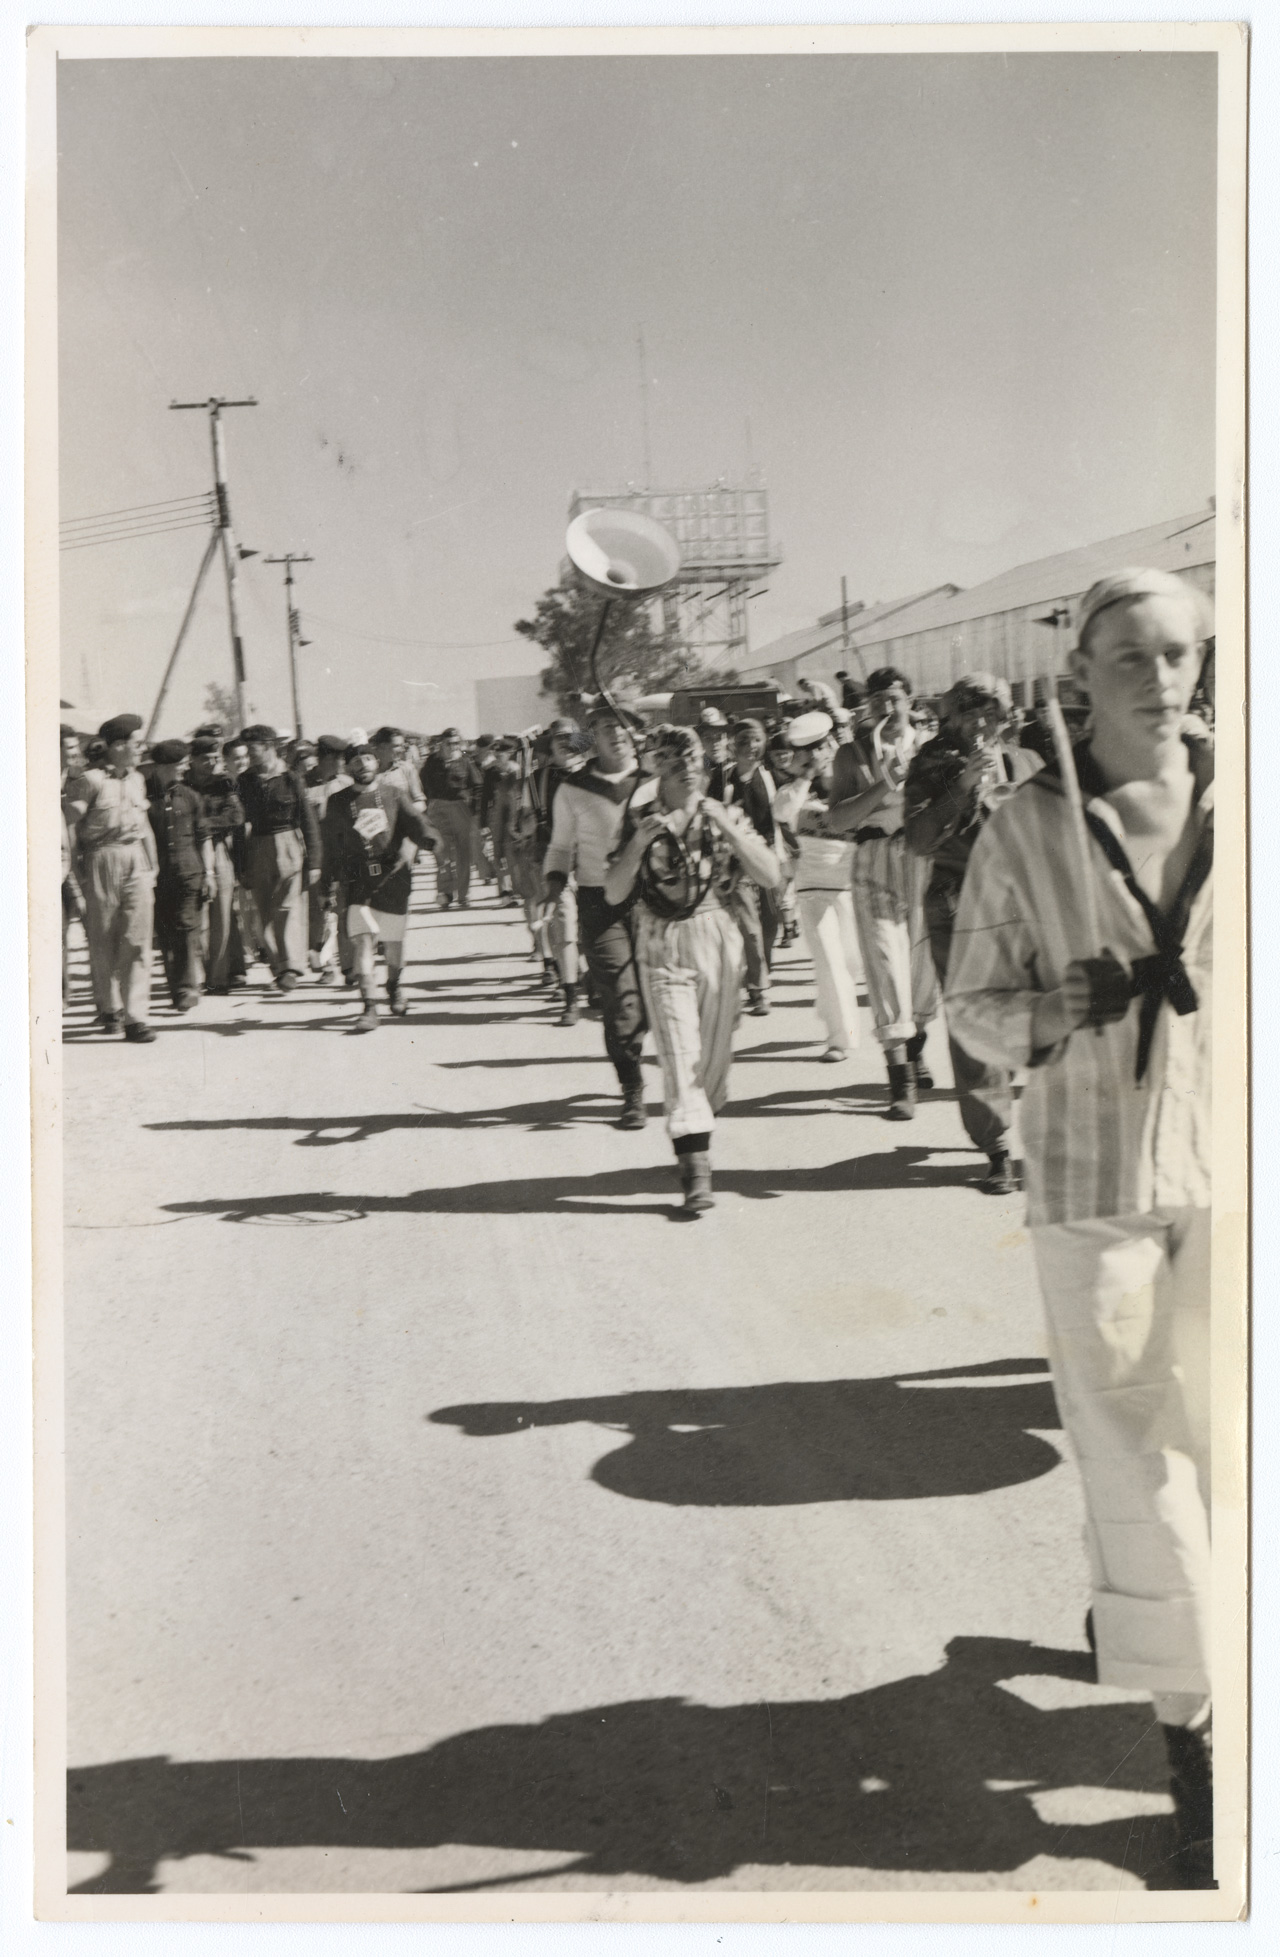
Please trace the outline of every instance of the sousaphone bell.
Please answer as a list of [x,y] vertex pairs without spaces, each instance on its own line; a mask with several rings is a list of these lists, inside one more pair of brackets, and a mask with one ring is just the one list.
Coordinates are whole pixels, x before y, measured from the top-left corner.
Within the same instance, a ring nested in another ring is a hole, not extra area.
[[619,711],[598,673],[598,659],[605,627],[614,601],[647,599],[672,582],[680,569],[680,544],[659,522],[637,510],[602,507],[585,510],[569,526],[566,537],[566,552],[586,586],[603,598],[590,657],[591,682],[620,719]]

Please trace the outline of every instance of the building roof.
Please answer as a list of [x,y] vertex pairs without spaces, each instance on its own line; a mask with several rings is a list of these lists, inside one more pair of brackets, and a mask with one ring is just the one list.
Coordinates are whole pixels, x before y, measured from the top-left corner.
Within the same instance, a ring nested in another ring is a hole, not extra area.
[[[843,635],[841,610],[821,615],[815,625],[785,635],[756,650],[743,678],[762,676],[778,664],[800,659],[841,644]],[[849,628],[851,642],[855,642],[868,626],[929,601],[956,594],[959,588],[953,584],[943,584],[920,594],[894,600],[850,607]]]
[[1016,567],[978,585],[911,604],[910,611],[873,619],[860,615],[850,625],[854,643],[871,644],[1084,594],[1099,578],[1130,565],[1175,571],[1212,563],[1216,553],[1214,512],[1210,509],[1177,518]]

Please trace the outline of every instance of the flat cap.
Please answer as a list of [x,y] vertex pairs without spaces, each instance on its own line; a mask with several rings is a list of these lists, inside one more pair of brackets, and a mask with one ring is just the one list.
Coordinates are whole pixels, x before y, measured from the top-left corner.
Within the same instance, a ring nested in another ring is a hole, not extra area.
[[798,715],[790,720],[787,730],[791,747],[800,750],[815,747],[831,735],[834,725],[831,715],[822,711],[816,710]]
[[177,738],[170,738],[155,744],[151,751],[151,761],[164,765],[171,765],[186,759],[190,751],[187,741]]
[[141,717],[134,714],[125,713],[114,717],[103,723],[99,729],[99,737],[109,745],[126,740],[141,729],[143,725]]
[[221,742],[213,736],[196,734],[190,744],[190,755],[195,758],[203,758],[219,755],[221,751]]
[[317,739],[316,748],[318,753],[328,755],[345,755],[349,743],[344,737],[332,734],[323,734]]

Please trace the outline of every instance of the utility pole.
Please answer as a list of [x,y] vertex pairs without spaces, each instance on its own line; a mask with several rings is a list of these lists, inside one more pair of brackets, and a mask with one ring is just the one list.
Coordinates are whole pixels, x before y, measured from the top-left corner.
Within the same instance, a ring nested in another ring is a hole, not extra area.
[[226,585],[239,719],[242,727],[247,723],[249,715],[246,674],[237,603],[236,576],[239,561],[258,554],[235,543],[225,473],[225,455],[221,419],[223,409],[258,406],[256,398],[233,400],[222,397],[211,397],[203,402],[170,402],[170,410],[196,410],[208,413],[210,422],[218,530]]
[[300,619],[292,600],[293,584],[292,566],[296,563],[307,563],[315,561],[309,554],[287,553],[277,556],[269,556],[263,559],[264,564],[282,564],[286,567],[284,579],[289,665],[295,736],[300,739],[303,732],[299,698],[297,667],[297,650],[311,642],[299,638]]
[[218,547],[218,533],[215,528],[210,534],[196,577],[145,733],[145,738],[149,743],[154,735],[176,663],[196,608],[196,604],[203,581]]

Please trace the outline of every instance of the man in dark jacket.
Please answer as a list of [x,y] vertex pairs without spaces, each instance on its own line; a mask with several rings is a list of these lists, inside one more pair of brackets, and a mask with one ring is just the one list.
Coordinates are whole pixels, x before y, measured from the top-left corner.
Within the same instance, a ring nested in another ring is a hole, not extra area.
[[324,851],[331,875],[345,892],[346,926],[364,1009],[354,1031],[374,1031],[378,1024],[375,978],[376,947],[381,941],[386,959],[388,1003],[393,1016],[403,1017],[408,1011],[400,986],[414,860],[426,839],[425,824],[400,785],[379,773],[378,756],[371,743],[349,748],[345,763],[352,782],[329,797],[324,820]]
[[422,783],[427,805],[428,822],[442,839],[438,855],[438,886],[441,908],[447,910],[456,895],[460,909],[468,907],[476,811],[483,778],[477,765],[465,751],[458,728],[445,729],[438,750],[429,755],[422,770]]
[[189,750],[186,742],[176,739],[159,742],[153,749],[148,813],[157,846],[158,870],[155,891],[154,929],[174,1007],[186,1013],[198,1002],[202,979],[200,948],[202,903],[211,897],[214,885],[213,847],[201,793],[184,782]]
[[[905,837],[908,850],[933,862],[923,909],[939,983],[945,982],[954,922],[968,861],[979,832],[993,808],[1042,765],[1038,756],[1001,738],[1011,713],[1011,689],[1001,677],[981,672],[964,675],[946,696],[942,729],[911,760],[905,784]],[[1008,1071],[972,1057],[949,1032],[949,1045],[962,1122],[973,1144],[989,1157],[989,1167],[979,1186],[990,1194],[1010,1194],[1016,1186],[1008,1152],[1008,1133],[1012,1109],[1012,1077]]]
[[285,766],[278,753],[279,737],[270,726],[260,725],[244,730],[250,765],[237,784],[249,831],[243,880],[251,890],[263,933],[264,946],[277,987],[284,992],[297,986],[307,966],[307,889],[319,879],[321,871],[320,833],[315,810],[300,779]]
[[187,782],[200,796],[212,847],[212,892],[207,911],[207,940],[204,954],[206,991],[217,996],[228,993],[232,979],[245,977],[245,963],[235,919],[235,889],[245,849],[244,814],[233,779],[222,765],[221,744],[215,736],[198,734],[191,742]]

